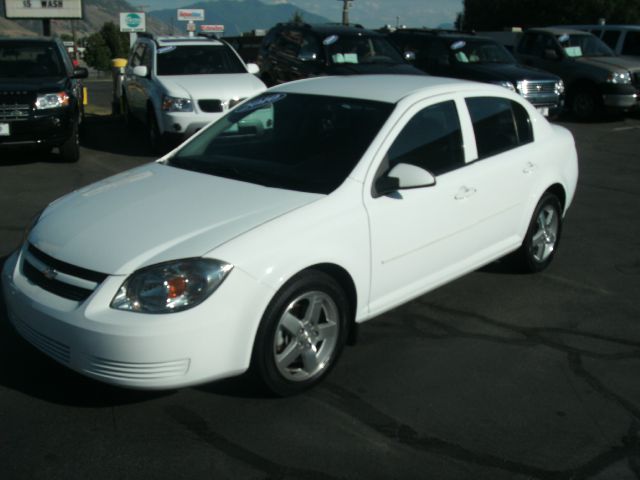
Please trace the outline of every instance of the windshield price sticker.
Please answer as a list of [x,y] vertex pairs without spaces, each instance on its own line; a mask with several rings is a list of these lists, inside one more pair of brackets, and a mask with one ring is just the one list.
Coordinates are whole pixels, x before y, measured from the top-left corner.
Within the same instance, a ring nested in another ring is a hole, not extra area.
[[9,136],[10,134],[10,124],[6,123],[0,123],[0,136]]

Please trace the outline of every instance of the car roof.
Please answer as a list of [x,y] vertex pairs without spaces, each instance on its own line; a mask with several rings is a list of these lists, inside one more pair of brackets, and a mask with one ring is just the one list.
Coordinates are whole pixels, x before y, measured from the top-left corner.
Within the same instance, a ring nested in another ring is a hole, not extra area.
[[478,38],[487,38],[485,37],[479,37],[474,34],[466,32],[458,32],[449,30],[433,29],[429,29],[410,28],[406,29],[398,29],[391,33],[391,36],[405,34],[409,34],[418,36],[443,38],[468,39],[470,40]]
[[190,45],[225,45],[221,41],[212,38],[199,36],[194,37],[182,36],[158,36],[153,38],[159,46],[167,46]]
[[533,28],[529,29],[525,32],[548,32],[554,35],[569,34],[592,35],[590,33],[583,30],[575,29],[571,28],[555,27],[546,27],[542,28]]
[[17,41],[21,42],[40,43],[57,43],[58,41],[57,39],[48,37],[12,37],[0,36],[0,41]]
[[[479,84],[475,82],[448,78],[422,75],[353,75],[351,76],[331,76],[311,78],[282,84],[269,90],[272,91],[353,98],[391,103],[396,103],[409,95],[423,91],[428,91],[434,95],[452,92],[477,89]],[[482,87],[491,87],[483,84]]]
[[[618,24],[603,24],[605,25],[597,24],[573,24],[567,26],[570,28],[574,28],[579,30],[584,28],[604,30],[629,30],[640,31],[640,25]],[[562,26],[556,26],[556,28],[562,28]]]
[[295,27],[311,31],[323,35],[331,35],[331,34],[352,36],[365,34],[369,36],[383,36],[381,33],[358,26],[335,24],[328,23],[326,24],[306,24],[284,23],[277,26],[282,27]]

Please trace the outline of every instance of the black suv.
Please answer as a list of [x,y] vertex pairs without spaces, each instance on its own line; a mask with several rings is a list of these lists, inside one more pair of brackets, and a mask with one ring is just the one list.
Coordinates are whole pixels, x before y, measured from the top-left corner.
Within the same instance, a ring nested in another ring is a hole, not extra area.
[[544,114],[554,116],[563,108],[564,86],[560,77],[541,70],[519,64],[513,56],[501,45],[489,38],[459,32],[427,29],[401,29],[388,34],[389,40],[401,51],[411,57],[415,56],[414,63],[417,67],[431,75],[444,76],[497,84],[515,91],[528,100]]
[[382,34],[359,27],[328,24],[316,25],[288,23],[277,25],[270,30],[263,40],[258,58],[262,80],[269,86],[303,78],[326,75],[381,74],[405,74],[424,75],[421,71],[410,65]]
[[0,38],[0,146],[20,146],[33,145],[48,149],[58,147],[63,161],[77,161],[79,157],[78,129],[83,116],[82,87],[78,79],[87,77],[88,71],[84,68],[75,68],[61,41],[57,39],[45,38]]

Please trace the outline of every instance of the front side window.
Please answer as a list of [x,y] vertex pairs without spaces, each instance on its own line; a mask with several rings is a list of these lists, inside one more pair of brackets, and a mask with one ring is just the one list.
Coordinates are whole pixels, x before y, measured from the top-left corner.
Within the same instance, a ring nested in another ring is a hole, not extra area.
[[601,38],[603,42],[607,44],[611,49],[615,49],[616,46],[620,36],[621,32],[612,30],[607,30],[609,31],[605,31]]
[[332,192],[347,178],[394,108],[393,104],[347,98],[274,92],[260,95],[239,106],[179,150],[167,162],[171,166],[276,188],[326,194]]
[[162,46],[157,48],[157,75],[161,76],[182,75],[247,73],[245,68],[235,54],[226,45],[181,45],[177,46]]
[[30,42],[10,40],[0,42],[0,78],[21,77],[41,78],[44,77],[60,77],[66,74],[62,59],[55,44],[47,42]]
[[465,165],[461,129],[456,107],[455,101],[447,101],[423,109],[410,120],[400,133],[389,150],[387,156],[388,166],[385,170],[389,170],[399,163],[406,163],[418,166],[437,176],[458,168]]
[[530,117],[523,106],[509,99],[498,97],[474,97],[465,99],[472,120],[479,159],[488,157],[517,147],[533,141],[533,134]]

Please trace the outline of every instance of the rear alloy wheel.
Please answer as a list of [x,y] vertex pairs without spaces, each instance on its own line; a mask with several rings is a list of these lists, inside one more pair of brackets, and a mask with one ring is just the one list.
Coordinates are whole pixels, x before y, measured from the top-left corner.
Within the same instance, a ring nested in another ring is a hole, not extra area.
[[329,276],[321,272],[307,271],[297,276],[280,290],[267,309],[260,325],[254,347],[252,366],[264,384],[271,392],[282,396],[296,394],[313,386],[326,376],[337,360],[345,343],[348,318],[348,303],[344,293],[338,283]]
[[59,146],[60,155],[62,162],[78,162],[80,153],[79,146],[79,131],[78,120],[74,120],[72,126],[72,131],[70,136],[63,144]]
[[519,265],[524,271],[534,273],[544,270],[551,262],[556,253],[560,238],[562,227],[562,212],[560,202],[554,194],[546,193],[539,202],[535,210],[523,243],[519,250],[515,252]]

